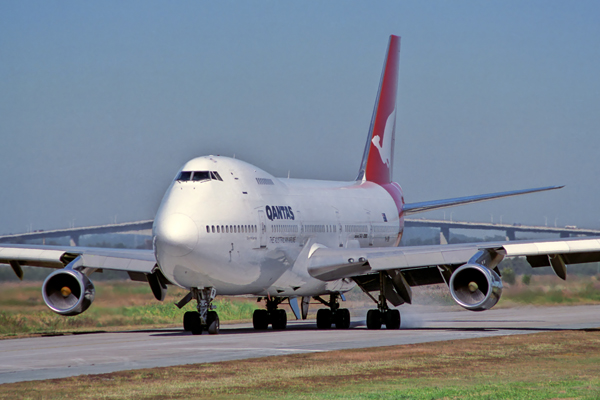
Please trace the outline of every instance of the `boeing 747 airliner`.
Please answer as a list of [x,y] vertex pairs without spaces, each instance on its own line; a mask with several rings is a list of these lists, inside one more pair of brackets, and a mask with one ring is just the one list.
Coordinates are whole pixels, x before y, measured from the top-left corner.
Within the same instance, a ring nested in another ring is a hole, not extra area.
[[391,35],[362,161],[356,179],[349,182],[281,179],[240,160],[218,156],[204,156],[189,161],[179,170],[165,194],[153,223],[153,251],[19,245],[0,246],[0,262],[10,264],[19,277],[24,265],[57,268],[43,283],[42,295],[49,308],[62,315],[78,315],[92,304],[95,292],[89,276],[96,271],[107,269],[127,271],[132,280],[147,281],[158,301],[164,299],[168,285],[176,285],[190,291],[177,305],[181,308],[191,300],[197,302],[197,311],[185,312],[183,327],[194,334],[219,332],[219,317],[212,304],[217,295],[236,295],[255,296],[265,301],[265,308],[254,312],[253,323],[255,330],[286,329],[287,313],[277,306],[288,301],[297,318],[306,318],[310,299],[315,299],[325,306],[317,311],[317,328],[350,328],[350,311],[339,306],[344,294],[357,284],[377,305],[367,313],[366,324],[369,329],[398,329],[401,323],[398,306],[412,301],[411,286],[446,283],[454,300],[466,309],[480,311],[493,307],[500,299],[502,286],[498,264],[506,256],[525,256],[533,267],[550,266],[562,278],[566,278],[566,265],[600,260],[600,241],[596,239],[567,239],[552,241],[524,241],[412,247],[399,247],[406,215],[463,204],[559,188],[549,187],[416,203],[405,203],[401,186],[392,180],[400,38]]

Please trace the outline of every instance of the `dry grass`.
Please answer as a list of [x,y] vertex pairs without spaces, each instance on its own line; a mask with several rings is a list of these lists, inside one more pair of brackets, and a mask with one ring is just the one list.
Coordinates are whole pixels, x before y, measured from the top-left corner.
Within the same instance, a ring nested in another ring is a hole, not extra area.
[[[40,282],[5,283],[0,284],[0,338],[38,334],[43,334],[72,331],[111,330],[133,328],[180,327],[184,311],[193,310],[195,305],[192,301],[181,311],[175,305],[187,292],[176,287],[170,287],[166,298],[162,303],[155,300],[147,284],[128,281],[99,281],[96,285],[95,301],[89,310],[77,316],[64,317],[51,312],[45,305],[42,298]],[[246,320],[250,318],[253,310],[260,305],[254,299],[240,298],[219,298],[216,303],[221,318],[224,322]]]
[[600,399],[600,331],[566,331],[517,336],[495,337],[411,345],[293,355],[258,359],[151,369],[33,382],[28,382],[0,385],[0,398],[12,399],[35,398],[53,399],[65,397],[87,399],[114,398],[156,399],[203,398],[219,399],[240,398],[248,399],[269,398],[288,399],[321,398],[325,399],[340,398],[473,399],[525,398],[536,399],[557,398]]
[[[37,334],[88,330],[112,330],[134,328],[180,327],[183,313],[187,310],[193,310],[195,305],[192,301],[181,311],[173,305],[187,293],[183,290],[170,285],[166,300],[162,303],[155,300],[147,284],[128,281],[97,281],[96,286],[96,298],[90,309],[81,315],[73,317],[64,317],[54,314],[44,305],[41,294],[41,282],[0,283],[0,338]],[[600,304],[600,281],[595,277],[584,277],[570,276],[567,281],[563,281],[554,276],[533,276],[529,285],[524,285],[520,276],[515,285],[505,285],[503,297],[496,307],[508,307],[525,304],[542,305],[563,305]],[[264,305],[251,298],[225,298],[219,297],[217,303],[219,315],[222,321],[249,321],[253,310]],[[413,304],[456,306],[444,284],[413,288]],[[366,309],[373,307],[372,301],[357,288],[346,295],[347,299],[344,306],[363,316]],[[319,307],[312,305],[310,317],[314,318],[314,314]],[[289,317],[293,318],[286,301],[281,307],[288,310]]]

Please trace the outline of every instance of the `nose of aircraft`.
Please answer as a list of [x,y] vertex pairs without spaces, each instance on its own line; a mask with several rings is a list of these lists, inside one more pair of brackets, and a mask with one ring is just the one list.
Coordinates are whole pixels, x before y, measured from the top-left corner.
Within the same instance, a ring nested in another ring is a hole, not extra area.
[[157,250],[157,254],[165,253],[171,256],[181,257],[187,255],[194,249],[197,244],[199,236],[197,227],[193,220],[186,215],[179,213],[167,215],[155,221],[155,245]]

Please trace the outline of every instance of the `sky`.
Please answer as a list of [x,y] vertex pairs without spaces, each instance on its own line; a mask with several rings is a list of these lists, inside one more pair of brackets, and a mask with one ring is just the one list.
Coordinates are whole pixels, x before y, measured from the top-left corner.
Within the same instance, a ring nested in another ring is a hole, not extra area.
[[398,95],[394,179],[402,185],[407,203],[550,185],[567,185],[561,190],[422,214],[426,218],[600,228],[599,188],[600,118],[600,1],[331,1],[323,2],[239,1],[15,1],[0,1],[0,234],[152,219],[174,174],[190,158],[211,154],[237,157],[280,177],[353,181],[358,173],[390,33],[402,36]]

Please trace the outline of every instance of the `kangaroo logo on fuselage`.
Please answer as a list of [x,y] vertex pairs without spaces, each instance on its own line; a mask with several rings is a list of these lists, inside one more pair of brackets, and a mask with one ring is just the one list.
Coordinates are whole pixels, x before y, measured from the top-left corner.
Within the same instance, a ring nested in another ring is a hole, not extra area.
[[396,110],[394,110],[387,118],[384,130],[383,137],[383,143],[381,143],[381,137],[378,135],[374,136],[372,140],[373,145],[378,149],[382,162],[387,165],[388,168],[391,168],[391,153],[392,141],[395,124],[395,114]]

